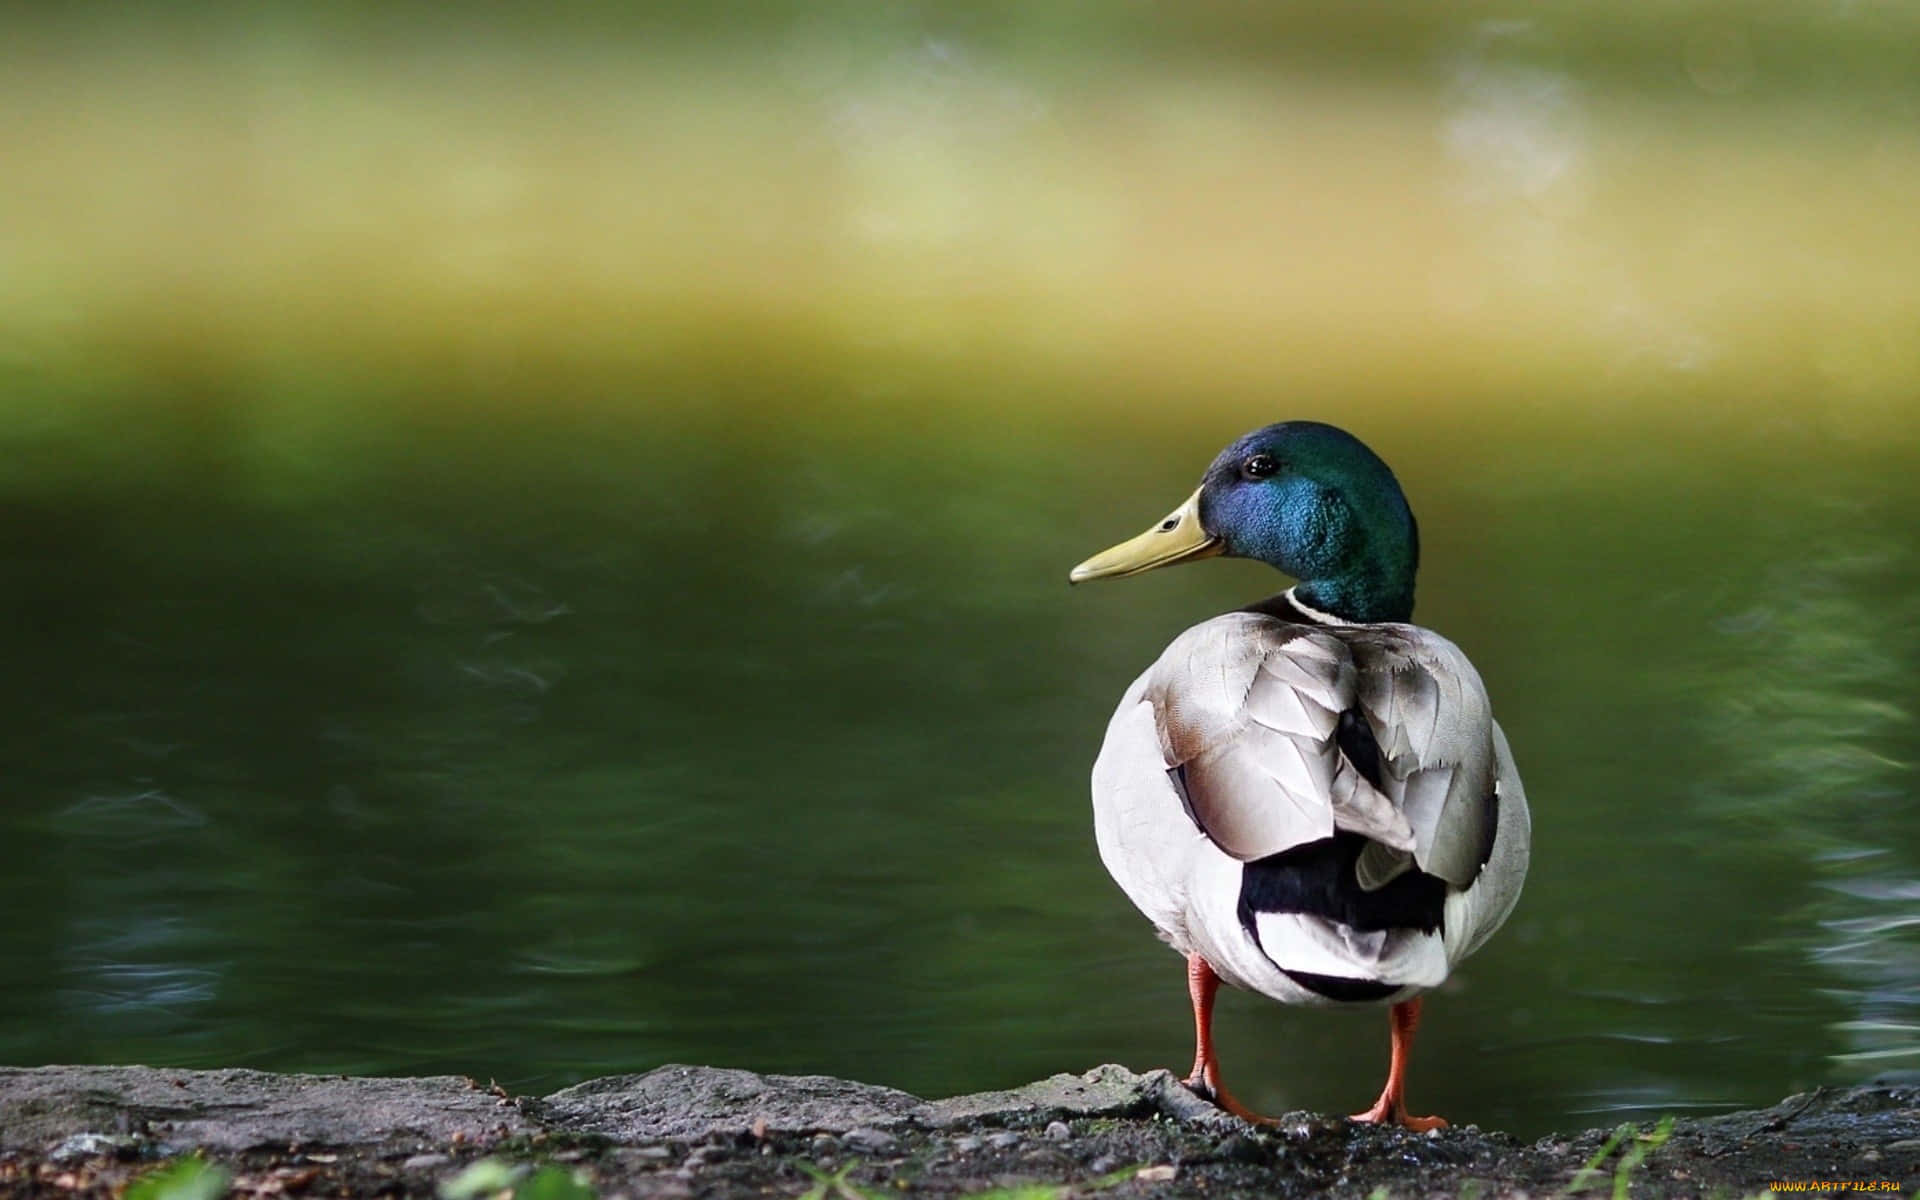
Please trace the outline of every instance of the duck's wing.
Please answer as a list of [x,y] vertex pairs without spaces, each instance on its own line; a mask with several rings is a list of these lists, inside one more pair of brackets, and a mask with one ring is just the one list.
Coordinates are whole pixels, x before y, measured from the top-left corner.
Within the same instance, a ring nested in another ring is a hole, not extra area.
[[1490,708],[1479,677],[1463,654],[1444,638],[1413,625],[1305,626],[1257,613],[1233,613],[1195,626],[1171,645],[1144,681],[1168,775],[1196,825],[1227,854],[1244,861],[1258,860],[1347,830],[1371,842],[1356,865],[1362,887],[1379,888],[1413,865],[1459,889],[1468,886],[1484,862],[1493,837],[1495,761]]
[[[1486,864],[1496,838],[1499,804],[1495,789],[1501,773],[1490,702],[1477,671],[1456,645],[1428,629],[1403,624],[1358,627],[1340,631],[1352,654],[1358,675],[1357,700],[1380,756],[1376,783],[1413,829],[1412,865],[1458,889],[1466,888]],[[1408,868],[1407,855],[1369,846],[1356,865],[1362,887],[1376,887]]]

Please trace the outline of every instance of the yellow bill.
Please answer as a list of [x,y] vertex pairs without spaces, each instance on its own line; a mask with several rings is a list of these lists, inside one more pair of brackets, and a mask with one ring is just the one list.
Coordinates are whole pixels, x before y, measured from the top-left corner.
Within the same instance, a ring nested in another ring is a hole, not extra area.
[[1200,490],[1194,493],[1170,515],[1143,533],[1087,559],[1070,572],[1070,582],[1076,583],[1099,579],[1127,577],[1168,565],[1218,555],[1223,551],[1222,542],[1202,529],[1199,513]]

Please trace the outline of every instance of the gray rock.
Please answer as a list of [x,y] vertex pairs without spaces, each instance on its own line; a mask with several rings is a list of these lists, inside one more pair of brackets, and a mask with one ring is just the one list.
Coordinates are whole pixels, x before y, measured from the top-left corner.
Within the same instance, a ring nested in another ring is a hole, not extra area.
[[971,1094],[934,1102],[929,1107],[931,1121],[937,1125],[952,1125],[981,1120],[1005,1120],[1014,1116],[1085,1117],[1148,1113],[1155,1109],[1159,1080],[1172,1078],[1166,1071],[1154,1071],[1143,1077],[1118,1066],[1105,1065],[1078,1076],[1064,1073],[1011,1090]]
[[1071,1129],[1065,1122],[1056,1120],[1050,1123],[1044,1132],[1048,1138],[1057,1141],[1067,1141],[1071,1136]]
[[551,1095],[543,1103],[548,1120],[572,1132],[597,1134],[626,1142],[654,1139],[695,1140],[717,1133],[736,1133],[760,1126],[767,1133],[823,1132],[845,1136],[856,1130],[897,1131],[912,1125],[946,1127],[986,1121],[1161,1115],[1232,1126],[1239,1123],[1189,1091],[1164,1069],[1140,1075],[1110,1064],[1079,1075],[1062,1074],[1016,1089],[962,1096],[930,1103],[902,1091],[825,1077],[765,1075],[736,1069],[670,1066],[637,1076],[618,1076],[588,1082]]
[[1187,1089],[1177,1078],[1163,1068],[1141,1075],[1109,1063],[1079,1075],[1061,1074],[1008,1091],[977,1093],[931,1103],[926,1119],[937,1126],[1040,1117],[1065,1120],[1095,1117],[1143,1117],[1157,1114],[1174,1119],[1203,1123],[1223,1130],[1242,1127],[1242,1123]]
[[1009,1149],[1020,1144],[1022,1139],[1018,1133],[1010,1131],[1004,1131],[990,1135],[987,1139],[987,1144],[991,1147],[997,1149]]
[[84,1133],[144,1134],[164,1147],[236,1151],[296,1143],[356,1146],[465,1140],[481,1144],[503,1135],[531,1134],[540,1128],[513,1106],[457,1077],[391,1079],[272,1074],[248,1070],[186,1071],[128,1067],[46,1067],[26,1069],[0,1068],[0,1150],[42,1149]]
[[410,1172],[432,1170],[449,1164],[452,1160],[449,1155],[438,1153],[424,1153],[411,1156],[402,1162],[401,1169]]
[[952,1151],[957,1154],[970,1154],[978,1151],[983,1144],[980,1138],[972,1136],[963,1136],[954,1140],[951,1144]]
[[696,1140],[715,1132],[737,1132],[760,1128],[769,1133],[844,1132],[860,1127],[897,1128],[925,1112],[926,1101],[893,1089],[827,1077],[763,1075],[743,1070],[667,1065],[642,1075],[613,1076],[577,1085],[545,1098],[547,1118],[572,1132],[598,1134],[624,1143],[651,1139]]
[[1694,1127],[1707,1144],[1719,1146],[1754,1140],[1836,1141],[1843,1138],[1866,1143],[1879,1143],[1882,1151],[1913,1150],[1920,1139],[1901,1142],[1903,1123],[1920,1100],[1920,1092],[1912,1088],[1859,1087],[1848,1089],[1822,1088],[1792,1096],[1767,1109],[1728,1114],[1699,1120]]

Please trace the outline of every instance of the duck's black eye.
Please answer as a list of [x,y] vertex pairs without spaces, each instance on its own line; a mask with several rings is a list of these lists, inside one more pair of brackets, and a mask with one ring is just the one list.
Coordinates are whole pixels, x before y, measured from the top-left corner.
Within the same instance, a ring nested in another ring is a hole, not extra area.
[[1263,479],[1271,476],[1278,472],[1280,465],[1272,456],[1263,453],[1251,456],[1242,465],[1243,474],[1250,479]]

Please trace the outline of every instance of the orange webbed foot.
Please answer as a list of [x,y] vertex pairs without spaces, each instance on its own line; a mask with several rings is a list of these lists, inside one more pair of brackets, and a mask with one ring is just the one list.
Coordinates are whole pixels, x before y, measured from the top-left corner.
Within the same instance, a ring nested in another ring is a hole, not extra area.
[[1348,1118],[1355,1123],[1377,1124],[1394,1123],[1412,1132],[1420,1133],[1447,1128],[1449,1123],[1443,1118],[1436,1116],[1410,1116],[1396,1104],[1392,1104],[1383,1096],[1375,1105],[1365,1112],[1353,1114]]

